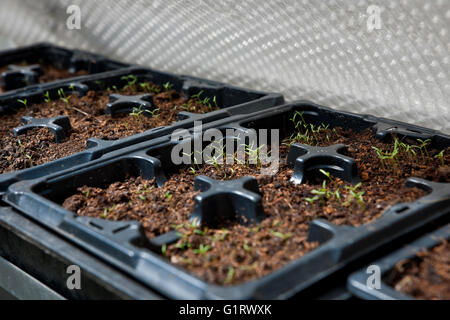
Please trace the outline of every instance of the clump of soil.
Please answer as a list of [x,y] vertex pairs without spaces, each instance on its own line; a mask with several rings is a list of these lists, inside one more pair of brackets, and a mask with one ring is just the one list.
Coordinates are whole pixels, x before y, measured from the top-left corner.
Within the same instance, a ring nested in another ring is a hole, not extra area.
[[[45,83],[68,78],[81,76],[89,74],[86,70],[82,70],[75,72],[70,72],[66,69],[59,68],[55,66],[46,64],[41,64],[43,71],[43,75],[39,77],[39,83]],[[0,74],[8,70],[8,66],[0,67]],[[0,85],[0,93],[5,92],[4,88]],[[26,65],[25,63],[20,65]]]
[[450,243],[443,241],[443,243],[430,250],[425,250],[417,254],[415,259],[404,260],[399,262],[388,276],[389,282],[387,282],[397,290],[414,297],[418,299],[431,300],[450,300]]
[[[0,173],[23,169],[67,156],[85,149],[87,139],[93,137],[108,140],[113,140],[139,133],[152,128],[168,125],[177,120],[177,114],[181,111],[187,111],[197,113],[209,112],[217,108],[202,103],[198,97],[188,99],[171,89],[167,90],[147,82],[145,86],[135,85],[128,85],[121,89],[116,88],[100,91],[89,91],[85,96],[81,97],[76,94],[69,96],[67,102],[62,99],[36,104],[21,108],[15,114],[7,114],[0,116],[0,121],[2,125],[0,129]],[[149,116],[138,110],[132,113],[112,116],[104,113],[111,93],[119,93],[125,95],[133,95],[147,93],[153,93],[155,106],[158,110]],[[55,143],[53,134],[45,128],[33,129],[22,135],[15,137],[12,132],[13,128],[21,126],[21,118],[26,115],[38,118],[48,118],[60,115],[65,115],[69,117],[72,129],[61,143]]]
[[[205,165],[179,169],[161,188],[157,188],[153,181],[146,181],[141,178],[130,177],[124,181],[115,183],[103,188],[80,187],[77,193],[64,201],[63,206],[81,215],[116,220],[139,220],[150,238],[175,229],[183,236],[177,243],[163,247],[162,254],[173,263],[184,267],[209,282],[220,284],[235,284],[264,276],[316,248],[320,244],[307,242],[310,221],[318,218],[327,220],[338,225],[359,225],[369,223],[380,217],[385,209],[399,202],[411,202],[423,196],[425,192],[416,188],[405,188],[405,179],[410,176],[416,176],[435,181],[450,181],[448,149],[443,159],[433,157],[439,151],[429,150],[427,156],[415,158],[400,153],[394,166],[381,163],[373,146],[386,150],[392,147],[392,143],[384,143],[375,139],[369,129],[361,133],[339,128],[333,131],[324,130],[321,145],[343,143],[349,145],[348,155],[356,160],[363,184],[355,186],[336,178],[320,177],[315,181],[296,186],[290,182],[293,172],[283,161],[277,174],[270,176],[260,175],[261,166],[236,164],[219,166]],[[197,228],[188,221],[194,205],[193,197],[200,192],[193,190],[195,175],[204,175],[217,179],[234,179],[248,175],[256,177],[263,196],[262,200],[266,218],[258,225],[247,227],[234,223],[220,229]],[[280,156],[284,161],[288,151],[288,145],[281,145]]]

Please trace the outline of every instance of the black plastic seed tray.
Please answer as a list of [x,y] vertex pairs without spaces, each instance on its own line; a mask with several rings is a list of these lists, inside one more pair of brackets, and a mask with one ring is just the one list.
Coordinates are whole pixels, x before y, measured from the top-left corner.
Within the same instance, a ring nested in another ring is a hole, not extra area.
[[349,277],[347,285],[350,291],[359,298],[371,300],[409,300],[415,298],[398,291],[385,282],[387,276],[394,268],[397,263],[404,260],[414,259],[419,252],[427,249],[431,249],[437,245],[441,244],[443,240],[450,240],[450,225],[447,225],[435,231],[425,235],[417,240],[399,250],[394,252],[383,258],[370,264],[379,267],[381,281],[380,288],[373,288],[367,285],[368,281],[368,277],[372,276],[373,272],[367,273],[367,267],[354,273]]
[[[24,216],[19,212],[7,206],[0,205],[0,256],[12,263],[62,296],[67,299],[160,299],[159,295],[147,287],[116,269],[79,248],[69,241],[65,240],[39,224]],[[81,269],[81,288],[77,290],[72,290],[67,287],[67,279],[72,274],[67,273],[68,267],[76,264]],[[35,295],[37,290],[28,283],[20,283],[16,286],[25,286],[24,290],[28,290],[30,296]],[[9,275],[1,273],[3,278]]]
[[[323,220],[315,220],[311,223],[308,240],[321,243],[318,248],[266,276],[240,285],[224,286],[208,284],[179,267],[173,265],[159,254],[162,245],[178,240],[174,231],[148,240],[138,222],[118,222],[78,216],[59,205],[64,197],[71,195],[80,185],[103,186],[122,179],[129,175],[140,175],[144,178],[156,178],[157,184],[162,185],[174,167],[170,159],[170,152],[177,143],[166,138],[160,138],[160,143],[146,141],[108,154],[106,158],[94,160],[63,171],[32,180],[18,182],[10,185],[3,196],[4,201],[50,228],[153,288],[166,297],[181,299],[219,298],[234,299],[281,299],[288,298],[335,274],[364,256],[389,244],[393,241],[450,213],[450,189],[448,183],[438,183],[411,177],[406,184],[428,190],[429,194],[412,203],[400,203],[391,207],[377,220],[369,224],[357,227],[334,225]],[[296,111],[302,111],[305,121],[318,125],[323,123],[332,127],[339,126],[359,131],[370,128],[377,137],[384,139],[391,133],[418,138],[430,138],[434,148],[442,149],[450,146],[450,137],[435,131],[399,122],[371,116],[337,111],[305,101],[301,101],[238,117],[233,117],[212,122],[208,125],[222,130],[236,128],[235,136],[227,136],[226,139],[242,138],[249,129],[280,129],[280,137],[289,136],[295,128],[290,120]],[[320,168],[331,170],[350,181],[357,181],[352,161],[340,153],[341,146],[330,148],[322,155],[315,150],[301,150],[306,146],[300,146],[297,151],[292,148],[288,160],[295,167],[296,178],[301,178],[301,173],[312,174]],[[206,219],[214,219],[215,213],[228,214],[234,209],[240,216],[260,219],[259,202],[253,179],[249,178],[236,182],[247,200],[239,199],[234,203],[224,203],[223,197],[210,197],[210,203],[206,207],[196,198],[196,215]],[[216,185],[216,192],[234,193],[234,186]],[[197,182],[199,190],[206,190],[205,185],[215,183],[204,180]],[[230,209],[216,211],[221,206]],[[316,158],[316,162],[312,162],[307,158]],[[246,209],[238,210],[239,204]],[[186,143],[193,143],[194,137]]]
[[5,92],[40,83],[40,78],[44,73],[43,65],[50,65],[59,69],[64,69],[73,74],[79,71],[84,71],[89,74],[99,73],[127,67],[131,65],[111,60],[103,56],[80,50],[72,50],[45,43],[42,43],[16,49],[12,49],[0,52],[0,68],[7,67],[1,74],[1,86]]
[[[0,114],[10,112],[23,106],[18,100],[27,99],[29,104],[43,102],[47,92],[52,100],[59,98],[58,90],[63,89],[67,95],[75,92],[82,95],[91,90],[102,90],[113,86],[122,87],[128,83],[121,77],[129,75],[135,75],[139,82],[148,81],[162,85],[169,82],[173,85],[173,89],[188,97],[202,91],[202,97],[216,98],[217,104],[221,109],[203,114],[192,113],[183,111],[178,114],[179,120],[171,125],[153,128],[142,133],[116,140],[104,140],[93,137],[86,142],[87,150],[44,164],[26,169],[0,175],[0,193],[4,191],[11,182],[26,179],[32,179],[75,166],[101,157],[106,153],[123,148],[127,146],[165,136],[177,129],[192,129],[196,120],[204,124],[233,116],[244,115],[280,104],[284,101],[282,95],[245,89],[217,82],[189,76],[181,76],[139,67],[132,67],[118,70],[45,84],[32,86],[9,93],[0,96]],[[56,118],[46,119],[23,118],[24,127],[16,128],[14,134],[20,134],[35,126],[45,126],[55,134],[56,141],[64,137],[65,128],[71,125],[67,123],[67,117],[61,116]],[[138,104],[148,103],[139,96],[124,96],[118,97],[112,94],[111,102],[106,108],[112,113],[121,109],[130,109]]]

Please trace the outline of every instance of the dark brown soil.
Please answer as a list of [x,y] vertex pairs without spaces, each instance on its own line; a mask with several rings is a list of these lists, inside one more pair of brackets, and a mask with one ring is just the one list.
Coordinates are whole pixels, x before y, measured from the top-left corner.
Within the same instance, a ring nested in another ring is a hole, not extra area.
[[[176,121],[177,115],[180,111],[186,111],[198,113],[208,112],[216,108],[204,105],[196,97],[188,100],[172,90],[167,91],[155,85],[150,84],[144,88],[137,85],[121,89],[98,91],[89,91],[83,98],[75,94],[69,97],[68,105],[61,99],[33,105],[20,109],[14,114],[8,114],[0,116],[0,121],[2,125],[0,129],[0,173],[23,169],[67,156],[85,149],[87,139],[93,137],[109,140],[121,138],[142,132],[149,129],[170,124]],[[125,114],[114,116],[105,114],[106,106],[110,93],[117,93],[130,95],[147,93],[153,91],[155,106],[160,109],[152,116],[146,116],[142,114]],[[16,138],[12,133],[12,129],[21,125],[21,119],[25,114],[38,118],[48,118],[60,115],[67,115],[71,121],[72,130],[62,143],[55,143],[53,134],[45,128],[31,130]]]
[[399,262],[388,277],[390,283],[395,289],[418,299],[431,300],[450,300],[450,245],[447,241],[443,241],[443,243],[430,250],[426,250],[418,253],[415,259],[405,260]]
[[[82,70],[75,72],[70,72],[66,69],[61,69],[56,67],[52,65],[41,64],[43,71],[43,75],[39,78],[39,82],[41,83],[45,83],[63,79],[85,75],[89,74],[88,73],[87,71]],[[0,68],[0,75],[2,74],[1,73],[8,70],[8,66],[5,66]],[[0,93],[5,92],[2,86],[0,86]],[[25,65],[27,64],[22,64]]]
[[[81,215],[117,220],[139,220],[150,238],[174,229],[178,230],[183,236],[181,240],[163,249],[163,255],[173,263],[184,267],[210,282],[221,284],[240,283],[263,276],[314,249],[319,244],[306,242],[310,222],[314,219],[321,218],[338,225],[359,225],[369,223],[380,217],[384,210],[396,203],[414,201],[425,194],[421,189],[404,187],[406,178],[416,176],[435,181],[450,181],[450,159],[448,149],[442,160],[434,157],[439,152],[428,150],[428,155],[413,157],[401,152],[394,163],[381,162],[372,146],[387,150],[392,148],[392,144],[383,143],[375,139],[369,129],[360,134],[349,130],[338,129],[334,133],[329,130],[321,133],[318,143],[323,145],[341,143],[349,145],[348,155],[356,159],[363,184],[352,192],[364,192],[360,201],[350,193],[351,184],[335,178],[331,181],[324,176],[313,182],[295,186],[289,181],[294,171],[283,162],[278,173],[273,176],[261,176],[259,166],[239,165],[225,165],[216,169],[213,165],[205,165],[194,169],[184,168],[173,174],[163,187],[157,188],[154,182],[132,177],[103,188],[80,187],[76,194],[66,199],[63,206]],[[263,205],[267,218],[257,226],[248,227],[231,223],[223,229],[196,228],[188,223],[194,204],[193,198],[199,192],[194,190],[193,183],[196,175],[204,175],[218,179],[234,179],[248,175],[254,176],[257,180],[263,195]],[[326,187],[333,195],[328,198],[323,197],[314,201],[306,201],[316,196],[313,191],[322,188],[322,180],[326,180]],[[281,145],[280,155],[284,161],[289,146]],[[338,189],[340,199],[334,194]]]

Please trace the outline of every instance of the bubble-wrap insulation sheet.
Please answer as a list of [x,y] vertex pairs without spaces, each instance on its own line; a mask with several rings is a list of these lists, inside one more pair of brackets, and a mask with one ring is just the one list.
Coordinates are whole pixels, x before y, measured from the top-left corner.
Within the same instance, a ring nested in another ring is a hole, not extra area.
[[[12,39],[19,45],[45,41],[74,48],[81,48],[107,55],[111,57],[168,71],[195,75],[256,89],[279,91],[289,100],[303,98],[339,109],[387,117],[438,129],[450,134],[450,113],[449,109],[450,87],[450,0],[404,0],[400,1],[364,0],[289,0],[281,1],[193,0],[125,1],[105,0],[101,1],[83,0],[0,0],[0,36]],[[81,30],[69,30],[66,25],[68,6],[75,4],[81,9]]]

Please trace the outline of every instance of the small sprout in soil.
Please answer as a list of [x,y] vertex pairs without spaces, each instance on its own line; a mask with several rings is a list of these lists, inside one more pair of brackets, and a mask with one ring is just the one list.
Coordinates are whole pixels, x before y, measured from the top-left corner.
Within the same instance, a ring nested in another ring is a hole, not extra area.
[[423,139],[418,139],[416,140],[421,144],[416,147],[419,149],[421,154],[424,159],[425,156],[429,156],[428,149],[427,151],[427,146],[431,143],[431,139],[421,140]]
[[169,83],[171,82],[167,82],[163,84],[163,88],[167,91],[171,90],[173,88],[173,84]]
[[[291,119],[288,119],[294,123],[295,129],[299,130],[305,123],[306,125],[306,121],[305,121],[303,116],[304,112],[296,111]],[[297,118],[301,118],[299,119],[297,121]]]
[[27,154],[26,157],[28,159],[30,167],[33,167],[34,166],[32,158],[32,155]]
[[167,245],[165,244],[163,244],[161,248],[161,251],[164,256],[166,255],[167,249]]
[[200,244],[198,248],[192,250],[194,253],[203,255],[207,253],[206,252],[210,250],[211,246],[209,245]]
[[318,189],[313,189],[311,192],[311,193],[316,195],[320,197],[319,198],[325,201],[331,198],[333,194],[327,187],[326,185],[326,181],[324,180],[322,184],[322,188]]
[[[128,76],[123,76],[122,75],[121,80],[127,81],[127,83],[123,88],[123,90],[125,90],[129,88],[133,88],[131,87],[136,84],[138,79],[135,75],[126,75]],[[113,87],[114,89],[114,86]]]
[[363,196],[365,192],[366,191],[353,192],[355,191],[350,190],[350,192],[353,198],[357,200],[358,204],[363,208],[365,208]]
[[385,161],[387,160],[391,160],[395,165],[395,162],[396,158],[399,153],[400,141],[399,143],[398,139],[395,139],[394,147],[393,148],[392,152],[387,151],[383,151],[380,149],[374,146],[372,146],[372,150],[373,148],[377,153],[378,156],[381,161],[382,167],[385,168]]
[[343,204],[348,206],[353,199],[357,200],[358,203],[364,210],[365,206],[363,196],[365,193],[365,191],[357,191],[357,189],[361,186],[361,182],[352,187],[348,186],[345,186],[345,189],[349,190],[350,194],[350,196],[346,202]]
[[[227,229],[223,228],[222,230],[218,231],[215,232],[217,233],[213,236],[212,240],[213,242],[220,241],[226,240],[225,239],[229,233],[229,231]],[[219,235],[216,234],[219,233]]]
[[199,91],[198,93],[191,95],[192,100],[193,99],[197,99],[200,100],[200,96],[202,95],[203,91],[204,90]]
[[58,90],[58,94],[60,99],[61,100],[68,106],[70,105],[69,100],[70,96],[67,97],[63,89],[62,88]]
[[287,233],[283,233],[272,230],[270,230],[271,234],[283,240],[284,241],[291,237],[292,235],[293,234],[289,232]]
[[[310,124],[306,123],[303,116],[304,112],[296,111],[293,116],[289,119],[294,125],[296,132],[291,135],[288,139],[288,143],[284,142],[283,144],[291,145],[292,143],[297,142],[306,144],[311,145],[318,145],[325,142],[325,140],[329,142],[331,133],[335,134],[336,130],[334,129],[330,132],[329,126],[322,123],[318,125]],[[322,133],[326,134],[324,139]]]
[[44,100],[47,104],[48,103],[51,101],[49,92],[47,90],[46,93],[42,96],[44,96]]
[[277,227],[281,225],[281,221],[279,220],[273,220],[272,225],[273,227]]
[[86,197],[84,198],[89,198],[90,193],[90,189],[88,189],[88,190],[83,192],[83,195]]
[[32,155],[26,154],[25,152],[25,148],[22,143],[20,139],[17,139],[20,150],[21,155],[28,160],[30,167],[34,166],[33,165]]
[[261,225],[258,225],[250,229],[253,233],[258,233],[260,231],[261,227]]
[[234,268],[231,266],[228,267],[228,272],[226,278],[224,282],[226,283],[230,283],[233,279],[235,272]]
[[146,201],[147,199],[145,196],[141,195],[137,196],[143,201]]
[[190,243],[186,241],[181,241],[183,242],[179,242],[174,246],[178,249],[185,250],[191,247]]
[[443,150],[433,157],[435,158],[439,158],[441,160],[441,164],[443,167],[445,163],[444,162],[444,155],[445,149]]
[[24,100],[19,99],[16,101],[24,105],[27,111],[28,108],[27,101],[27,99],[22,99]]
[[[205,106],[207,106],[210,111],[213,111],[213,109],[218,107],[217,104],[217,98],[215,95],[212,100],[208,97],[202,98],[201,97],[202,93],[203,95],[203,90],[202,90],[197,93],[198,94],[191,95],[191,99],[197,100],[199,103]],[[214,107],[213,105],[214,103]],[[212,104],[211,102],[212,101]]]
[[304,199],[306,200],[304,201],[306,201],[311,204],[314,204],[315,202],[315,201],[319,200],[319,196],[315,195],[317,196],[315,196],[311,198],[308,197]]
[[152,116],[152,118],[156,118],[159,117],[159,111],[160,109],[158,108],[153,109],[152,111],[148,110],[144,110]]
[[414,149],[415,146],[407,144],[402,142],[401,144],[400,142],[400,146],[405,152],[410,159],[416,157],[417,155],[416,151]]
[[194,231],[194,233],[198,235],[205,236],[208,230],[207,227],[206,228],[205,226],[203,230],[199,229],[196,228]]
[[252,250],[252,248],[248,245],[248,241],[246,239],[243,245],[243,249],[247,252],[251,252]]
[[159,108],[156,108],[153,110],[152,111],[144,109],[144,107],[145,106],[141,105],[137,108],[135,106],[130,114],[130,115],[138,119],[144,114],[144,112],[151,114],[152,117],[155,118],[159,116],[158,111],[159,113]]
[[322,169],[319,169],[320,172],[324,175],[331,181],[333,181],[333,178],[332,180],[330,172],[326,171]]
[[148,92],[153,92],[151,93],[157,94],[161,92],[161,90],[158,86],[153,84],[150,82],[143,82],[138,85],[143,89]]
[[116,206],[116,204],[114,204],[109,208],[104,208],[103,215],[102,213],[101,218],[106,219],[107,219],[108,213],[114,210]]
[[166,191],[164,195],[165,198],[169,200],[171,200],[172,196],[172,194],[168,191]]

